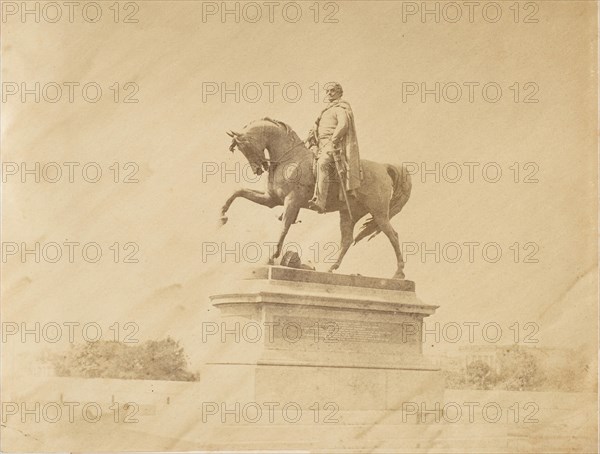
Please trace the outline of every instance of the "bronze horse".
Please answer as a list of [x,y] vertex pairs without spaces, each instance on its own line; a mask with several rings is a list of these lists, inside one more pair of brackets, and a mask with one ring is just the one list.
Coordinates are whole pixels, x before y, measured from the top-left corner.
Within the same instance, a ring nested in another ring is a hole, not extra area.
[[[315,179],[313,172],[313,154],[286,123],[266,118],[251,122],[240,132],[227,132],[232,139],[230,152],[237,147],[247,159],[254,173],[260,176],[265,170],[269,172],[267,192],[250,189],[238,189],[227,200],[221,209],[221,223],[225,224],[227,220],[226,213],[233,201],[239,196],[270,208],[283,205],[284,211],[280,218],[283,224],[276,249],[269,261],[270,264],[280,255],[285,238],[291,225],[296,221],[300,208],[307,208],[314,191]],[[361,160],[363,179],[355,197],[350,198],[351,216],[345,202],[336,198],[337,205],[328,207],[328,211],[340,211],[341,246],[335,263],[331,266],[329,271],[336,270],[340,265],[348,249],[353,243],[354,226],[359,219],[370,213],[371,217],[366,220],[354,241],[356,243],[368,235],[372,237],[381,232],[387,236],[394,249],[397,260],[397,270],[393,278],[404,279],[404,265],[398,235],[390,223],[390,219],[401,211],[409,198],[412,186],[410,175],[404,167]],[[264,154],[268,150],[268,159]]]

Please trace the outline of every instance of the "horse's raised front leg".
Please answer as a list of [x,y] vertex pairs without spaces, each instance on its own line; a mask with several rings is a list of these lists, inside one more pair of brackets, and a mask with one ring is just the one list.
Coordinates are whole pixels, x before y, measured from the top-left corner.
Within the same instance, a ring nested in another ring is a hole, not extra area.
[[341,234],[340,249],[335,263],[330,267],[329,272],[332,272],[338,269],[346,253],[353,242],[353,234],[354,228],[356,221],[351,218],[347,210],[340,210],[340,228]]
[[228,220],[226,213],[233,202],[236,198],[241,197],[249,200],[258,204],[272,208],[280,204],[280,202],[274,198],[268,193],[251,189],[237,189],[226,201],[221,210],[221,216],[220,221],[223,226]]
[[269,260],[269,264],[273,264],[275,259],[280,256],[284,241],[291,225],[296,221],[301,205],[301,201],[291,193],[284,199],[284,209],[281,220],[282,226],[278,242],[275,251]]

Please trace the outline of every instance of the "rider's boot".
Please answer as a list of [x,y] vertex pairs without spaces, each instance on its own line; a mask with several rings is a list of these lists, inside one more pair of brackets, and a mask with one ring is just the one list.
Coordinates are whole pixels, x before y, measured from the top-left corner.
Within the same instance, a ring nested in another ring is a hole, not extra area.
[[316,185],[315,186],[315,193],[312,199],[309,201],[308,206],[311,210],[317,211],[318,213],[322,214],[326,212],[326,207],[327,197],[329,186],[329,182],[327,176],[321,171]]

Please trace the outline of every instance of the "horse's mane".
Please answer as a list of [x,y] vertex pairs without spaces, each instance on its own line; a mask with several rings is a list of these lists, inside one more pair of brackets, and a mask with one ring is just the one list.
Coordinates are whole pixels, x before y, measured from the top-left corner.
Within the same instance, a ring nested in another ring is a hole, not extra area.
[[285,129],[287,135],[293,133],[293,131],[291,127],[286,123],[269,117],[264,117],[260,120],[265,121],[267,121],[273,123],[278,126]]
[[293,130],[287,123],[268,117],[264,117],[257,120],[255,120],[251,122],[243,128],[245,129],[254,123],[260,121],[265,121],[270,122],[274,124],[278,127],[284,129],[287,136],[294,135],[296,139],[297,135]]

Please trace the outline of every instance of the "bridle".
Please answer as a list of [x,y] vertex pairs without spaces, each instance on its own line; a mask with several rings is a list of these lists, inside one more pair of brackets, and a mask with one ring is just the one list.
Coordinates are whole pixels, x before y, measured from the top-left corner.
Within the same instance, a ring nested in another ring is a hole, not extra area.
[[[289,149],[284,152],[278,160],[268,159],[264,159],[263,162],[267,162],[269,164],[268,169],[269,177],[269,181],[272,182],[274,174],[275,173],[270,171],[274,170],[277,166],[279,164],[286,161],[287,156],[295,149],[300,146],[306,144],[300,140],[292,145]],[[239,143],[237,141],[235,136],[231,136],[235,138],[230,147],[230,150],[233,151],[234,147],[237,146],[239,147]],[[270,155],[271,151],[267,149]]]

